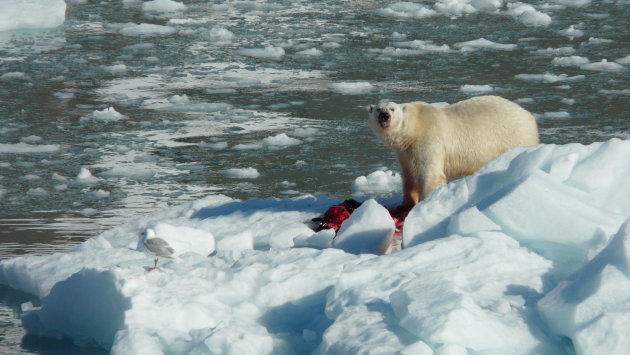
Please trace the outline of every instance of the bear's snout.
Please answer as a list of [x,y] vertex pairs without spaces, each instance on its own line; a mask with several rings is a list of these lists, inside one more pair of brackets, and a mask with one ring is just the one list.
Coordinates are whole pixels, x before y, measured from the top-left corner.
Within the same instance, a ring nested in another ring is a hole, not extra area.
[[386,128],[389,127],[391,116],[389,112],[385,111],[380,111],[378,115],[378,121],[380,125],[382,128]]

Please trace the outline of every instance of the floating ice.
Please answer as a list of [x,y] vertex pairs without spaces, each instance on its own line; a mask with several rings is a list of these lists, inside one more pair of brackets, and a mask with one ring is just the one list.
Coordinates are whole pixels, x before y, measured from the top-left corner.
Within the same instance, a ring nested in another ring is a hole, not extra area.
[[555,48],[549,47],[545,49],[539,49],[532,52],[532,53],[537,55],[552,56],[556,56],[560,55],[565,56],[569,56],[575,53],[575,49],[572,47],[565,47]]
[[259,177],[260,173],[253,167],[247,168],[233,168],[222,170],[221,174],[229,178],[248,179],[254,179]]
[[460,91],[467,93],[485,93],[494,91],[493,87],[489,85],[464,85],[460,87]]
[[226,45],[232,43],[235,37],[234,33],[223,27],[219,26],[215,26],[206,32],[203,33],[203,36],[215,44],[220,45]]
[[630,64],[630,55],[627,56],[622,58],[621,58],[617,60],[616,59],[616,63],[621,64]]
[[569,7],[574,7],[576,8],[585,7],[591,4],[591,0],[555,0],[552,2],[556,3]]
[[299,51],[295,53],[297,56],[310,57],[322,56],[324,53],[324,52],[316,48],[311,48],[305,50]]
[[85,122],[92,120],[94,121],[109,122],[114,122],[126,119],[128,117],[117,112],[113,107],[109,107],[102,110],[94,110],[90,116],[82,117],[80,121]]
[[25,143],[9,144],[4,143],[0,143],[0,153],[11,154],[20,154],[43,153],[53,153],[59,151],[61,148],[61,146],[56,144],[42,145],[38,145]]
[[368,82],[343,82],[339,83],[334,83],[330,86],[332,90],[338,93],[348,95],[359,95],[369,93],[373,91],[374,89],[373,85]]
[[552,20],[550,16],[544,13],[537,10],[531,5],[519,2],[514,3],[508,3],[508,7],[507,14],[513,17],[526,26],[531,27],[543,27],[547,26],[551,24]]
[[263,145],[270,149],[281,149],[292,146],[298,145],[302,143],[302,141],[288,136],[284,133],[279,134],[274,136],[267,137],[263,139]]
[[[320,198],[234,200],[224,196],[212,196],[137,219],[86,241],[70,252],[43,256],[28,255],[0,261],[0,283],[40,296],[42,306],[25,309],[22,321],[27,333],[101,346],[115,354],[134,353],[170,353],[246,352],[255,348],[257,353],[395,353],[596,354],[623,353],[628,347],[627,331],[630,299],[630,186],[625,182],[630,170],[630,141],[613,140],[589,145],[544,145],[510,150],[473,174],[438,188],[408,214],[403,233],[405,250],[383,256],[347,253],[330,245],[356,253],[370,251],[393,230],[391,216],[377,200],[366,201],[343,225],[335,241],[331,230],[314,233],[304,224],[338,202]],[[147,272],[153,257],[138,251],[138,233],[162,224],[170,226],[164,236],[177,236],[186,242],[189,229],[211,234],[216,242],[217,255],[192,252],[180,254],[181,262],[164,262],[158,271]]]
[[39,144],[44,142],[44,140],[42,137],[34,135],[30,135],[30,136],[20,138],[20,142],[30,144]]
[[119,63],[121,64],[117,64],[110,66],[104,66],[103,69],[105,71],[115,75],[119,75],[127,73],[128,68],[125,64]]
[[243,56],[251,57],[276,61],[280,60],[285,54],[284,48],[271,46],[267,46],[262,48],[244,48],[236,50],[236,53]]
[[569,113],[565,111],[556,111],[554,112],[546,112],[542,114],[538,115],[534,115],[538,118],[547,119],[566,119],[571,117]]
[[569,57],[557,57],[553,59],[552,63],[554,66],[569,67],[574,66],[579,67],[583,65],[587,64],[590,62],[588,58],[579,56],[571,56]]
[[10,82],[11,81],[27,81],[31,80],[31,76],[23,72],[8,72],[0,76],[0,81]]
[[554,83],[568,81],[575,81],[584,80],[586,76],[582,75],[570,76],[563,74],[558,75],[550,73],[544,74],[519,74],[515,76],[515,79],[526,81],[539,81],[545,83]]
[[186,6],[183,3],[170,0],[153,0],[151,1],[143,2],[141,7],[144,12],[150,12],[167,13],[180,12],[186,10]]
[[[439,45],[435,44],[431,41],[417,40],[407,42],[399,42],[395,43],[396,46],[401,47],[405,47],[409,48],[414,49],[414,51],[410,51],[406,54],[420,54],[434,52],[449,52],[451,48],[447,45]],[[404,53],[397,53],[395,52],[390,55],[401,55]],[[388,50],[383,50],[382,54],[388,54]]]
[[376,12],[378,14],[385,17],[406,19],[409,18],[421,19],[438,15],[438,12],[416,3],[410,2],[398,2],[389,5],[385,8],[377,9]]
[[352,190],[354,195],[358,196],[399,193],[401,189],[402,180],[400,175],[390,170],[377,170],[365,176],[360,176],[355,179],[352,184]]
[[82,167],[79,173],[76,178],[78,183],[91,184],[98,182],[99,179],[95,177],[91,174],[90,170],[84,167]]
[[27,29],[54,28],[62,24],[65,20],[66,4],[64,0],[0,0],[0,31]]
[[585,70],[605,72],[618,72],[626,70],[626,68],[620,64],[613,62],[609,62],[605,59],[601,60],[603,61],[581,65],[580,68]]
[[559,31],[558,33],[564,36],[571,38],[571,39],[584,36],[584,32],[581,30],[574,27],[574,25],[572,25],[567,28]]
[[475,40],[457,43],[454,46],[458,48],[463,52],[467,52],[479,50],[500,50],[509,51],[513,50],[517,48],[517,44],[502,44],[493,42],[488,40],[484,38],[480,38]]

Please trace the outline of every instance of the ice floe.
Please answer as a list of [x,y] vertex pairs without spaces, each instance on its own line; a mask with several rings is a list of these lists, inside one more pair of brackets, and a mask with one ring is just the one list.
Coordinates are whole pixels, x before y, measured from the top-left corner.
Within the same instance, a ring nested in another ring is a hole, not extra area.
[[[213,196],[135,220],[92,238],[70,252],[45,256],[26,255],[0,262],[0,282],[43,298],[41,307],[24,306],[23,326],[32,334],[103,346],[115,354],[211,351],[255,348],[258,353],[298,352],[349,353],[376,351],[410,353],[476,352],[565,354],[567,344],[558,337],[568,337],[575,353],[617,353],[628,346],[625,335],[630,283],[628,264],[630,232],[630,191],[624,179],[629,172],[630,141],[613,140],[589,145],[546,145],[512,149],[474,174],[439,187],[411,211],[404,226],[404,250],[380,257],[373,254],[394,230],[383,200],[367,200],[343,225],[336,239],[329,231],[314,233],[305,223],[336,202],[325,198],[261,199],[241,201],[222,196]],[[161,260],[158,270],[148,271],[154,256],[138,249],[138,235],[150,228],[160,228],[160,235],[192,244],[176,261]],[[213,235],[217,254],[207,257],[199,241],[191,243],[197,233],[207,243]]]

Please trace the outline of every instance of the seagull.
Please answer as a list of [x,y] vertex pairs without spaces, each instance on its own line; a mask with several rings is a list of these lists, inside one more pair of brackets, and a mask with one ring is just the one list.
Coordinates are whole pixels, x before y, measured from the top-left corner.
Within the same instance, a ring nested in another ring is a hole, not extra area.
[[149,228],[144,232],[140,232],[140,240],[146,249],[155,255],[154,267],[148,270],[151,271],[157,269],[158,257],[161,257],[178,260],[180,259],[175,255],[175,250],[164,239],[157,237],[154,229]]

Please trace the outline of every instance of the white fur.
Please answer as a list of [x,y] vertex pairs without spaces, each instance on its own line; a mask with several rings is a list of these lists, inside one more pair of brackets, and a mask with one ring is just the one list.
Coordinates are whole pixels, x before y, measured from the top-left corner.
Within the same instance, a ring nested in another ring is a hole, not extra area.
[[[410,208],[426,196],[439,185],[446,183],[446,177],[457,177],[470,174],[511,147],[535,145],[539,142],[536,120],[531,114],[515,103],[497,96],[480,96],[443,107],[438,107],[422,102],[399,104],[391,102],[369,107],[369,124],[379,138],[396,153],[402,170],[404,198],[402,206]],[[379,123],[379,115],[382,111],[390,114],[390,120],[384,124]]]

